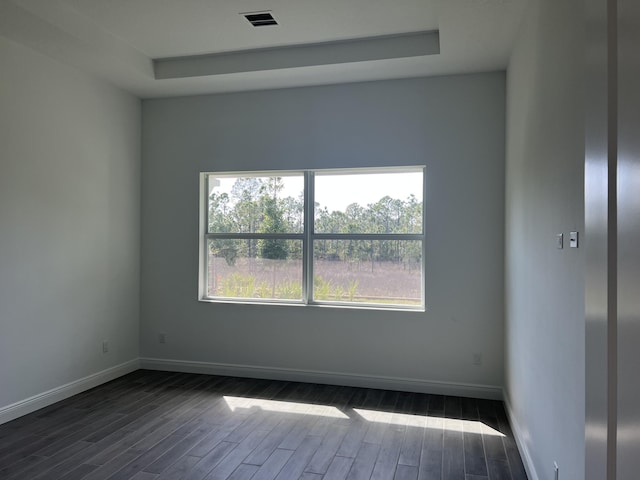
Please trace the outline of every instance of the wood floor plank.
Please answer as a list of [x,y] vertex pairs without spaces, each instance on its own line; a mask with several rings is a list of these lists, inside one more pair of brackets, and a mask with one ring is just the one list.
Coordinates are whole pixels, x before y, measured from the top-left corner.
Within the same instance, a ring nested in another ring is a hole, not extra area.
[[80,402],[74,404],[74,408],[83,409],[90,412],[100,411],[98,412],[114,412],[118,413],[118,409],[130,407],[140,399],[152,397],[156,397],[170,390],[171,386],[175,384],[186,380],[185,376],[180,374],[174,374],[165,376],[158,375],[155,380],[151,384],[142,382],[133,382],[130,384],[123,384],[120,388],[114,389],[104,394],[98,390],[91,396],[86,397]]
[[423,434],[424,428],[409,426],[406,429],[402,447],[398,463],[407,466],[418,466],[420,462],[420,456],[422,448]]
[[480,476],[487,476],[485,475],[480,475],[483,473],[487,473],[486,461],[485,457],[474,457],[464,456],[464,467],[465,473]]
[[105,415],[102,419],[92,423],[58,440],[48,444],[47,446],[35,452],[36,455],[48,457],[54,456],[59,451],[78,441],[85,440],[93,444],[117,430],[110,431],[108,434],[101,438],[94,439],[94,432],[103,428],[104,427],[111,427],[112,424],[117,423],[123,419],[124,415],[118,414],[111,414],[109,415]]
[[[127,432],[125,431],[119,431],[97,443],[88,443],[88,446],[77,449],[76,453],[69,457],[61,463],[57,464],[55,468],[56,472],[62,475],[64,473],[73,471],[77,469],[78,465],[82,465],[86,461],[102,451],[105,448],[122,438]],[[82,469],[86,474],[95,469],[98,465],[94,465],[92,469],[86,468]],[[43,457],[48,463],[55,459],[55,457]],[[24,471],[22,478],[30,476],[29,472]],[[79,446],[83,446],[81,445],[88,442],[80,442]]]
[[364,389],[364,396],[358,404],[354,404],[354,406],[363,409],[374,410],[379,408],[383,398],[385,391],[378,389]]
[[39,457],[34,455],[30,455],[7,466],[1,469],[0,470],[0,478],[5,479],[24,478],[30,474],[28,472],[47,460],[47,457]]
[[126,480],[138,473],[144,471],[144,469],[150,465],[166,452],[176,445],[176,444],[184,438],[176,435],[169,435],[148,449],[145,448],[143,453],[130,462],[109,478],[112,480]]
[[383,480],[393,478],[396,470],[404,433],[402,430],[388,429],[385,434],[378,457],[371,476],[371,480]]
[[324,437],[320,445],[314,455],[311,459],[305,470],[312,473],[324,474],[327,470],[343,439],[346,434],[347,428],[343,425],[333,425]]
[[141,454],[169,435],[180,427],[182,421],[189,421],[193,415],[193,407],[200,403],[201,397],[197,396],[182,403],[181,414],[174,412],[171,419],[167,421],[165,418],[151,419],[149,424],[127,436],[121,441],[106,450],[101,454],[91,459],[86,463],[97,464],[101,464],[106,462],[115,457],[113,461],[120,462],[118,456],[124,452],[129,452],[127,457],[129,457],[137,452]]
[[246,480],[250,479],[361,480],[527,480],[526,474],[503,404],[497,401],[351,387],[140,370],[0,426],[0,478],[10,480],[186,480]]
[[358,390],[362,390],[353,387],[341,386],[331,402],[332,405],[340,409],[344,408],[350,404],[352,399]]
[[154,405],[144,405],[137,410],[117,420],[110,423],[102,428],[100,428],[92,434],[86,438],[87,441],[92,442],[97,442],[109,435],[133,422],[141,416],[154,410],[158,407]]
[[512,478],[508,463],[507,461],[490,459],[488,461],[489,478],[492,480],[511,480]]
[[228,442],[222,442],[215,447],[189,470],[183,478],[190,480],[200,480],[206,477],[213,469],[218,464],[237,446],[237,444]]
[[345,480],[354,461],[354,458],[335,456],[322,480]]
[[123,428],[114,432],[97,443],[100,444],[114,438],[121,437],[96,452],[93,456],[85,460],[83,463],[101,466],[110,461],[131,448],[154,431],[160,428],[165,423],[162,418],[158,418],[154,422],[139,429],[133,431]]
[[358,453],[355,458],[347,478],[349,480],[370,480],[380,449],[380,445],[369,443],[363,443]]
[[15,464],[21,462],[26,458],[34,455],[35,452],[46,446],[47,442],[45,438],[39,437],[34,440],[32,444],[24,446],[0,459],[0,470],[4,470],[10,468]]
[[0,459],[4,456],[30,443],[35,439],[41,438],[39,436],[26,431],[26,428],[22,430],[19,426],[14,429],[5,429],[5,436],[0,441]]
[[445,404],[445,397],[441,395],[432,394],[429,399],[428,410],[428,414],[431,416],[444,416]]
[[293,454],[293,450],[276,449],[266,461],[262,465],[252,478],[252,480],[274,480]]
[[226,480],[248,480],[252,478],[259,469],[260,467],[254,465],[250,465],[240,464],[236,469]]
[[[319,389],[318,394],[313,397],[313,403],[318,404],[335,406],[335,400],[339,392],[339,387],[324,385]],[[315,423],[308,434],[315,435],[325,435],[331,427],[331,425],[339,421],[339,420],[336,416],[322,415],[317,418]],[[340,414],[340,409],[345,407],[339,404],[337,409]],[[313,416],[312,412],[310,415]]]
[[391,391],[384,392],[384,393],[378,406],[375,410],[380,412],[379,418],[376,420],[371,422],[368,430],[365,436],[364,441],[368,443],[374,443],[381,444],[386,430],[389,424],[390,417],[388,414],[394,410],[399,394],[399,392]]
[[159,474],[161,473],[197,444],[210,433],[212,429],[210,425],[204,423],[188,435],[183,437],[179,433],[175,433],[181,438],[177,442],[153,462],[145,467],[143,471],[150,473]]
[[187,474],[201,459],[201,457],[197,457],[186,455],[179,459],[172,465],[159,475],[157,480],[178,480],[184,478]]
[[287,449],[296,449],[309,434],[317,419],[309,415],[303,415],[303,418],[299,419],[291,430],[286,435],[278,446],[278,448]]
[[240,442],[254,430],[261,430],[270,431],[278,421],[277,415],[264,415],[259,411],[253,411],[246,415],[245,415],[241,422],[229,435],[227,440],[231,442]]
[[339,392],[340,386],[323,384],[321,385],[316,385],[312,390],[312,400],[314,404],[332,405],[334,400]]
[[304,474],[300,476],[299,480],[321,480],[323,479],[323,475],[307,472],[304,473]]
[[[188,451],[188,455],[198,457],[202,457],[209,453],[210,451],[229,436],[233,430],[233,427],[226,427],[220,426],[214,428],[202,439],[193,447]],[[265,436],[267,432],[260,432]]]
[[525,468],[520,455],[515,441],[512,436],[507,438],[503,439],[506,451],[512,477],[513,480],[527,480],[527,476]]
[[[412,466],[419,466],[421,452],[422,448],[423,434],[427,421],[426,410],[427,406],[426,399],[423,395],[414,394],[410,398],[411,400],[410,404],[404,405],[402,407],[406,414],[410,414],[413,417],[406,429],[398,463],[401,465]],[[423,413],[418,412],[423,411]]]
[[419,480],[442,480],[444,439],[444,419],[436,416],[430,416],[427,420],[427,428],[425,429],[418,475]]
[[207,480],[224,480],[236,470],[243,462],[261,443],[269,432],[257,430],[252,432],[239,443],[207,476]]
[[464,432],[463,434],[464,446],[464,459],[465,471],[467,474],[471,474],[479,476],[487,476],[486,458],[482,436],[480,433]]
[[461,399],[461,404],[462,418],[466,420],[478,420],[478,410],[477,403],[476,399],[466,397]]
[[72,433],[85,427],[85,424],[75,423],[66,427],[55,429],[50,435],[44,436],[37,436],[31,437],[31,442],[22,444],[16,448],[13,449],[9,448],[0,459],[0,468],[4,468],[9,465],[26,457],[34,454],[44,448],[48,445],[61,439]]
[[[296,449],[309,434],[318,421],[318,418],[312,415],[303,414],[302,418],[298,418],[295,426],[288,433],[280,444],[278,448],[287,449]],[[316,400],[313,389],[307,389],[306,394],[299,399],[303,403],[311,403]],[[308,412],[311,410],[311,406],[305,411]]]
[[354,419],[352,422],[336,454],[343,457],[355,458],[364,440],[365,435],[368,430],[368,423],[362,419]]
[[84,478],[87,480],[104,480],[110,477],[139,456],[139,453],[134,451],[125,451],[110,460],[92,471]]
[[80,480],[86,477],[90,473],[94,470],[98,468],[98,466],[84,464],[80,464],[79,466],[69,472],[58,480]]
[[353,393],[351,397],[345,406],[350,409],[357,408],[364,408],[364,403],[365,399],[372,389],[362,388],[357,388],[353,387]]
[[142,415],[132,422],[123,428],[133,431],[140,430],[156,424],[158,420],[162,420],[164,425],[170,419],[176,417],[175,412],[180,408],[193,402],[193,399],[188,395],[169,391],[158,397],[154,398],[153,403],[157,408],[146,414]]
[[285,419],[275,426],[255,449],[243,462],[244,463],[261,466],[268,459],[292,428],[295,422],[291,419]]
[[158,476],[157,474],[147,473],[149,472],[142,472],[142,471],[137,473],[137,474],[130,478],[130,480],[156,480]]
[[493,460],[508,461],[502,437],[494,434],[483,434],[483,438],[486,458],[489,460]]
[[[457,430],[457,423],[462,421],[445,418],[445,427],[443,445],[443,478],[451,480],[464,480],[465,472],[463,437],[462,432]],[[450,424],[453,428],[447,428]]]
[[513,480],[527,480],[527,477],[523,462],[519,453],[515,439],[504,408],[496,408],[496,413],[498,420],[499,431],[505,435],[503,442],[510,468]]
[[417,480],[418,476],[418,469],[416,466],[398,465],[394,479],[395,480]]
[[445,398],[444,413],[446,418],[453,419],[462,419],[462,411],[461,398],[459,397],[446,396]]
[[321,444],[322,438],[318,436],[308,436],[298,445],[293,454],[277,476],[277,480],[288,480],[294,478],[299,478],[303,473],[305,468],[308,464]]
[[29,472],[23,472],[24,478],[37,479],[47,479],[60,477],[72,470],[77,463],[75,455],[92,446],[92,444],[87,442],[78,442],[70,445],[45,461],[37,465],[36,469]]

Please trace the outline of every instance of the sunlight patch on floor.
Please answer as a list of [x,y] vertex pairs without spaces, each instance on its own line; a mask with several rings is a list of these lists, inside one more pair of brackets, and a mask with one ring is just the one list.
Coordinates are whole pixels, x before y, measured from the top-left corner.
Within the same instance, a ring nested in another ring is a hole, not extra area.
[[427,428],[442,428],[446,430],[453,431],[506,437],[504,434],[479,421],[454,419],[428,416],[405,414],[355,408],[352,410],[367,421],[414,427]]
[[349,418],[348,416],[335,407],[326,405],[312,404],[297,402],[278,401],[241,397],[223,396],[224,399],[232,411],[234,411],[239,408],[248,409],[257,408],[271,412],[292,413],[345,419]]
[[[415,415],[374,410],[354,408],[353,412],[363,419],[369,422],[383,423],[410,427],[443,429],[450,431],[506,437],[504,434],[480,421],[456,419],[422,415]],[[345,419],[349,419],[349,416],[333,406],[300,402],[280,401],[245,397],[223,396],[224,400],[232,411],[240,409],[250,410],[255,408],[266,411],[280,413],[287,413]]]

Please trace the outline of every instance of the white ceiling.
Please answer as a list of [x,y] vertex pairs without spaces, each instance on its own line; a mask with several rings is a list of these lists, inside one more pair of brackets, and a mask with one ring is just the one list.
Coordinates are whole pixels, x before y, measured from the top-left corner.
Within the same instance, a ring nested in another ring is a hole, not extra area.
[[[434,75],[500,70],[506,67],[511,47],[527,0],[0,0],[0,34],[31,47],[53,57],[104,78],[141,97],[210,93]],[[153,59],[210,54],[217,54],[267,48],[273,51],[283,47],[436,30],[440,32],[440,54],[333,64],[328,64],[158,80],[154,78]],[[253,27],[238,13],[269,10],[278,22],[278,26]]]
[[[65,0],[65,3],[83,14],[106,30],[116,34],[142,53],[153,58],[157,58],[220,52],[303,43],[310,43],[423,30],[436,30],[437,26],[434,1],[425,0],[190,0]],[[280,26],[254,28],[239,12],[270,10]],[[18,3],[39,3],[31,1],[18,0]]]

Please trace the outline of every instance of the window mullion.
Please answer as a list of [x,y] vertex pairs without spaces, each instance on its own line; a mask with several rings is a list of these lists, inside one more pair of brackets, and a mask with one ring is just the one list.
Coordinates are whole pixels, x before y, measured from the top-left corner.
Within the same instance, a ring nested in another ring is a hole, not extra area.
[[314,239],[337,240],[372,240],[376,241],[389,240],[404,240],[421,241],[425,238],[423,234],[363,234],[338,233],[318,233],[314,234]]
[[314,173],[308,170],[305,175],[304,206],[304,231],[305,237],[303,243],[303,300],[306,305],[312,302],[313,282],[313,241],[315,204]]
[[249,239],[253,239],[257,240],[264,239],[304,240],[304,234],[286,233],[206,233],[204,236],[208,239],[236,239],[240,240]]

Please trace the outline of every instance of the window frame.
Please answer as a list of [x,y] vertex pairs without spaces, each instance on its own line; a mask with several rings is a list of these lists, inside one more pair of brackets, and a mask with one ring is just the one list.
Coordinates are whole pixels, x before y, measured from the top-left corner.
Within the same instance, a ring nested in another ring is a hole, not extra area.
[[[427,198],[426,165],[394,167],[370,167],[288,170],[228,171],[204,171],[199,173],[199,255],[198,300],[204,302],[221,303],[333,307],[382,310],[426,311],[426,214]],[[421,301],[419,305],[389,304],[327,300],[313,300],[314,242],[317,240],[366,240],[373,241],[390,240],[421,241],[420,273],[421,277],[420,293]],[[386,173],[398,173],[400,172],[420,172],[422,176],[422,200],[421,233],[315,233],[315,174]],[[258,240],[267,238],[302,241],[302,300],[211,296],[207,294],[209,285],[208,270],[208,243],[210,239]],[[209,210],[208,178],[211,175],[222,177],[269,177],[301,175],[303,179],[303,233],[212,233],[208,232]]]

